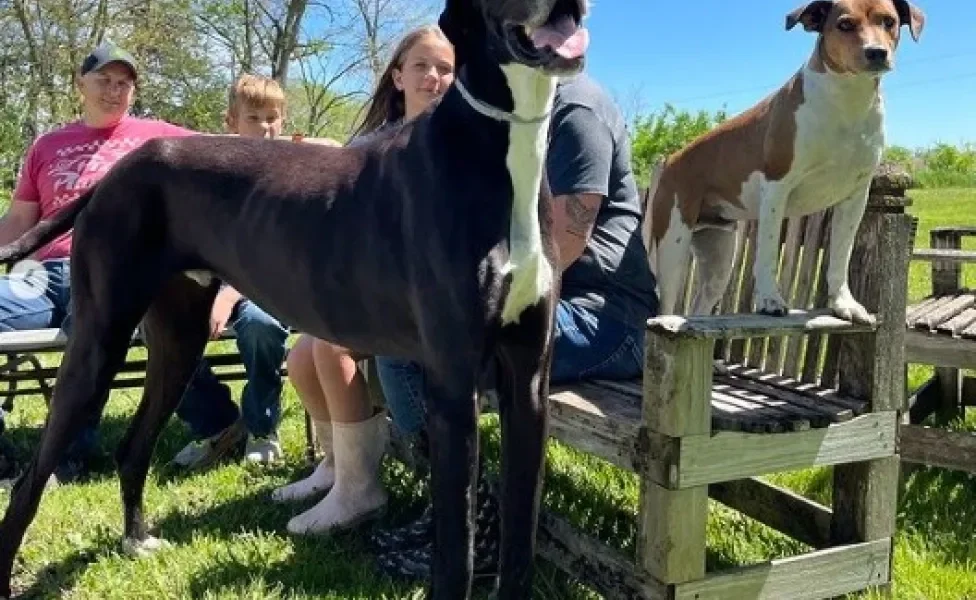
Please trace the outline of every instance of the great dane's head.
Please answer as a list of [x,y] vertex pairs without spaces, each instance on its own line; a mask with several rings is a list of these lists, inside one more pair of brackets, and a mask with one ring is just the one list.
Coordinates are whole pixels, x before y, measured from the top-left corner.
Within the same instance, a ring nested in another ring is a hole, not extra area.
[[799,23],[808,31],[816,32],[820,35],[819,45],[821,58],[832,71],[843,73],[880,75],[892,69],[902,26],[908,26],[913,39],[917,42],[925,23],[924,12],[907,0],[816,0],[789,13],[786,19],[786,29],[791,29]]
[[518,64],[542,71],[549,75],[564,75],[576,73],[582,69],[585,51],[588,44],[588,32],[580,26],[587,9],[587,0],[448,0],[439,20],[439,25],[454,45],[458,67],[478,55],[500,65]]

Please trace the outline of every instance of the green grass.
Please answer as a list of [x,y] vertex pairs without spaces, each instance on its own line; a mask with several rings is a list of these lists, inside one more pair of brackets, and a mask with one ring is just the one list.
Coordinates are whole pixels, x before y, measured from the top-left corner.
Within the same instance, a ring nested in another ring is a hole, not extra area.
[[[283,440],[289,460],[273,469],[229,464],[204,474],[180,477],[164,471],[163,464],[188,440],[184,428],[174,420],[167,428],[158,446],[146,493],[149,519],[173,546],[149,558],[135,560],[120,555],[121,516],[118,481],[107,456],[90,482],[51,490],[45,496],[15,568],[15,585],[28,598],[128,599],[133,598],[420,598],[422,587],[397,583],[379,574],[361,537],[351,533],[334,538],[303,539],[290,537],[283,531],[288,518],[308,504],[281,507],[268,501],[269,490],[304,473],[302,414],[293,390],[286,385]],[[936,469],[919,469],[909,476],[899,502],[894,594],[896,598],[938,600],[976,598],[976,481]],[[545,502],[588,532],[630,554],[636,545],[637,478],[555,443],[551,447]],[[710,569],[794,555],[810,549],[713,502],[708,531]],[[915,190],[912,212],[920,216],[919,243],[927,246],[931,226],[971,222],[976,209],[976,190]],[[420,510],[426,487],[391,461],[383,474],[393,497],[385,523],[400,522]],[[11,421],[13,439],[21,449],[33,448],[45,413],[40,399],[21,399]],[[829,503],[831,481],[829,468],[777,475],[770,479],[824,503]],[[103,445],[107,453],[120,438],[138,398],[134,392],[116,392],[110,401],[103,428]],[[595,596],[540,561],[536,598],[582,600]],[[926,264],[912,265],[909,290],[912,301],[926,295],[929,284]],[[483,431],[487,453],[497,455],[497,419],[486,416]],[[915,387],[927,376],[927,369],[912,367],[908,385]],[[976,268],[966,271],[966,282],[976,288]],[[0,509],[6,508],[7,496],[0,491]]]

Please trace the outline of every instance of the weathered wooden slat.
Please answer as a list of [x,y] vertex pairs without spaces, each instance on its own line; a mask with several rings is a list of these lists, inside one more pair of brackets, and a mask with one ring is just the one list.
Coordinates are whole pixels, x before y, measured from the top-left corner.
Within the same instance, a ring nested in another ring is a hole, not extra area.
[[[823,415],[816,414],[789,403],[783,399],[759,393],[753,390],[747,390],[737,386],[725,384],[724,394],[759,406],[759,411],[778,424],[777,430],[790,431],[799,431],[810,429],[812,419],[821,419]],[[723,383],[715,382],[712,390],[723,387]]]
[[667,336],[711,339],[726,338],[724,339],[759,337],[766,335],[799,335],[815,333],[839,333],[844,334],[873,332],[877,326],[856,324],[836,318],[827,310],[809,311],[793,310],[788,316],[776,317],[756,314],[736,315],[722,315],[702,317],[690,317],[671,315],[653,318],[648,323],[648,328],[653,332]]
[[927,310],[936,302],[940,299],[935,296],[931,296],[924,299],[918,303],[908,307],[906,315],[906,326],[912,327],[918,315]]
[[915,249],[912,254],[912,259],[920,261],[950,261],[960,263],[976,263],[976,252],[965,250],[933,249]]
[[809,425],[816,428],[825,427],[832,423],[842,422],[853,418],[853,412],[848,410],[842,411],[840,416],[825,403],[818,402],[801,394],[788,392],[769,385],[764,385],[753,380],[724,376],[715,376],[715,383],[723,382],[734,387],[771,398],[775,398],[787,404],[791,410],[808,421]]
[[[867,412],[869,407],[866,401],[847,397],[839,394],[833,389],[820,387],[814,384],[801,382],[785,376],[765,373],[736,366],[731,366],[728,371],[737,377],[751,380],[776,387],[783,390],[803,395],[825,405],[825,410],[838,417],[840,421],[844,421]],[[847,411],[854,413],[849,417],[845,416]]]
[[777,600],[788,598],[792,600],[809,600],[842,596],[872,586],[886,585],[890,580],[891,539],[886,539],[823,550],[795,557],[772,561],[767,564],[743,568],[708,576],[704,580],[675,586],[674,600],[726,600],[734,598]]
[[[745,256],[742,265],[741,282],[738,294],[738,303],[735,311],[729,311],[722,314],[730,314],[734,312],[741,314],[753,314],[754,302],[753,296],[755,283],[753,273],[753,268],[755,260],[757,233],[757,224],[752,220],[747,229],[748,240],[745,250]],[[728,361],[736,363],[744,362],[746,355],[748,340],[742,339],[730,339],[729,344],[729,354]]]
[[[796,290],[793,307],[799,309],[809,308],[810,300],[815,297],[814,290],[819,272],[820,254],[823,247],[826,226],[823,213],[817,213],[807,217],[804,233],[803,250],[796,285]],[[801,360],[807,339],[794,337],[786,341],[787,350],[782,370],[784,374],[798,379],[801,372]]]
[[[953,337],[914,330],[907,330],[905,334],[905,345],[906,359],[909,363],[932,364],[948,367],[965,368],[976,368],[976,344],[964,338]],[[974,335],[973,339],[976,339],[976,325],[973,325]]]
[[943,323],[956,316],[976,304],[976,295],[970,294],[961,294],[952,298],[951,301],[940,308],[926,313],[922,318],[917,319],[914,326],[917,328],[923,328],[934,329]]
[[969,308],[958,315],[937,326],[937,332],[948,335],[958,335],[971,325],[976,324],[976,308]]
[[[802,247],[803,232],[805,225],[805,217],[788,219],[787,230],[783,247],[783,256],[779,280],[779,285],[789,306],[800,308],[795,303],[795,283]],[[762,367],[770,371],[780,371],[785,349],[784,342],[788,339],[774,336],[767,339],[766,357]]]
[[722,402],[713,398],[711,403],[712,413],[711,417],[712,429],[715,431],[742,431],[742,426],[747,423],[740,416],[742,409]]
[[682,314],[686,314],[690,312],[691,297],[695,278],[696,265],[693,258],[689,258],[685,266],[677,302],[678,312]]
[[713,386],[712,399],[713,408],[717,402],[726,407],[734,407],[739,409],[731,414],[740,421],[737,430],[753,433],[779,433],[787,430],[787,426],[782,419],[787,416],[778,411],[764,406],[735,396],[731,394],[727,394]]
[[965,431],[952,431],[941,428],[932,428],[919,425],[902,425],[900,432],[900,454],[904,462],[923,464],[965,472],[976,475],[976,433]]
[[643,383],[641,379],[627,380],[629,381],[615,380],[593,380],[589,382],[592,385],[614,391],[620,394],[634,398],[639,402],[643,397]]
[[[891,411],[863,415],[845,423],[836,424],[826,428],[772,435],[729,432],[690,436],[679,439],[648,432],[652,447],[659,448],[677,447],[676,451],[662,452],[663,457],[647,457],[646,474],[662,485],[678,489],[810,467],[834,465],[889,457],[895,455],[897,414]],[[659,480],[661,474],[668,474],[669,480]]]
[[634,470],[634,448],[642,417],[639,401],[627,396],[592,385],[581,384],[572,386],[560,387],[555,386],[551,389],[549,405],[550,417],[550,435],[578,449],[608,461],[615,465],[628,470]]
[[618,551],[595,539],[579,532],[570,523],[548,511],[540,513],[538,549],[540,555],[572,577],[593,586],[604,597],[611,600],[669,600],[668,588],[636,567],[634,563]]
[[826,343],[826,347],[820,379],[820,384],[825,387],[834,387],[836,386],[841,356],[840,357],[841,340],[841,336],[827,336]]
[[[743,267],[745,258],[748,235],[748,228],[752,226],[751,222],[738,224],[735,260],[729,285],[720,304],[718,314],[729,314],[735,312],[735,308],[738,304],[738,300],[744,273]],[[716,343],[716,350],[720,356],[726,360],[730,360],[730,346],[724,339]]]
[[815,548],[827,548],[830,544],[830,525],[833,512],[828,508],[795,493],[755,478],[710,484],[709,489],[710,497],[762,523]]
[[954,298],[954,296],[942,296],[934,299],[934,302],[930,303],[923,309],[917,312],[908,326],[914,328],[919,321],[935,311],[949,304]]
[[[801,369],[800,380],[804,382],[813,383],[820,381],[821,369],[821,358],[827,338],[816,333],[807,337],[806,349]],[[826,306],[827,294],[826,276],[829,263],[829,258],[826,251],[822,255],[816,287],[813,292],[813,305],[817,307]],[[825,244],[829,244],[829,230],[825,235]]]
[[972,226],[954,225],[946,226],[935,227],[930,230],[931,234],[934,236],[949,234],[954,234],[959,236],[959,237],[976,235],[976,227]]
[[976,406],[976,378],[969,376],[963,377],[961,394],[962,396],[963,406]]
[[971,340],[976,340],[976,324],[973,324],[961,332],[960,337]]

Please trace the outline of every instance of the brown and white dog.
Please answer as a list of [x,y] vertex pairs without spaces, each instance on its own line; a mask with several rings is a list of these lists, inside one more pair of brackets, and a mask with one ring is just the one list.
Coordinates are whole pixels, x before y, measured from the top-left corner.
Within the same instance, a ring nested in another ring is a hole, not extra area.
[[695,253],[697,274],[691,314],[710,314],[724,294],[733,268],[739,221],[759,219],[754,269],[756,309],[762,314],[783,315],[789,311],[777,285],[775,273],[783,218],[813,213],[833,206],[828,263],[828,306],[838,318],[869,323],[873,318],[852,295],[847,284],[852,245],[866,205],[869,186],[884,147],[884,111],[880,80],[892,67],[902,25],[906,25],[917,42],[925,22],[924,14],[907,0],[815,0],[786,16],[787,31],[800,23],[805,30],[819,33],[812,56],[782,88],[743,114],[725,122],[671,156],[658,167],[644,226],[644,240],[658,279],[661,314],[675,314],[689,252]]

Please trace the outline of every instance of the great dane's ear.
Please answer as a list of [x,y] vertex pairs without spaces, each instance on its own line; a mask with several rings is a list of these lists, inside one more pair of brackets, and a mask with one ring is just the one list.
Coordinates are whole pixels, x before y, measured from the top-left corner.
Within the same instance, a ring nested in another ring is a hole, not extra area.
[[894,3],[900,18],[900,24],[909,26],[912,37],[914,41],[918,42],[925,24],[925,15],[920,9],[906,0],[895,0]]
[[461,65],[466,61],[466,49],[471,40],[465,39],[470,35],[471,21],[473,15],[472,0],[447,0],[445,7],[440,16],[438,22],[439,27],[454,47],[455,57],[455,73],[459,70]]
[[822,32],[827,19],[834,4],[833,0],[816,0],[789,13],[786,18],[786,29],[790,30],[799,23],[803,24],[805,31],[811,31]]

